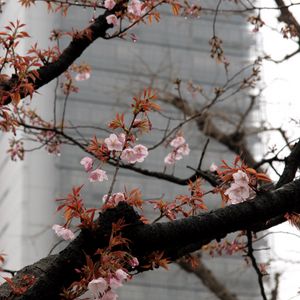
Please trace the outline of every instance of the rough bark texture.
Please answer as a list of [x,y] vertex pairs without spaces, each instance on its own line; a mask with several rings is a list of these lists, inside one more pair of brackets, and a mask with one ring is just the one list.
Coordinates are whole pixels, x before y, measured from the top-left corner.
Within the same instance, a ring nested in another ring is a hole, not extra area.
[[229,233],[246,229],[257,223],[265,224],[271,219],[286,212],[300,211],[300,180],[296,180],[273,192],[265,192],[259,195],[255,199],[235,205],[230,206],[196,216],[170,222],[150,224],[142,224],[133,209],[124,203],[120,203],[117,208],[108,210],[99,216],[99,229],[93,233],[84,231],[65,249],[58,254],[42,260],[31,266],[26,267],[17,274],[16,280],[20,279],[24,274],[34,274],[37,279],[34,285],[24,294],[20,296],[12,295],[10,287],[4,283],[0,288],[0,299],[43,299],[48,300],[60,299],[59,294],[62,289],[78,278],[74,270],[85,264],[85,254],[93,254],[97,248],[106,247],[112,223],[123,217],[128,225],[122,232],[123,236],[129,238],[131,242],[130,247],[133,255],[137,256],[139,260],[143,262],[148,254],[154,251],[164,251],[165,256],[173,261],[186,254],[199,249],[214,239],[224,238]]

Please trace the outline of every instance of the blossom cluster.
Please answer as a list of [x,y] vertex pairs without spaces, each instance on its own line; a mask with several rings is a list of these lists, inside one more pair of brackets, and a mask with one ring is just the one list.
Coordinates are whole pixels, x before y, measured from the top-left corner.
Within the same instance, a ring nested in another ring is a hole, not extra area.
[[[132,0],[128,2],[127,10],[128,14],[134,18],[140,18],[144,13],[145,15],[145,9],[142,8],[142,2],[138,0]],[[118,22],[117,16],[115,14],[111,14],[106,17],[106,20],[108,24],[113,24],[111,25],[116,26]],[[105,0],[104,5],[104,7],[110,11],[111,10],[115,7],[116,3],[114,0]]]
[[137,162],[143,162],[144,160],[148,155],[148,149],[143,145],[139,144],[133,147],[134,148],[129,147],[125,147],[126,145],[126,138],[125,134],[122,133],[118,135],[114,134],[110,134],[110,136],[104,140],[105,143],[108,149],[108,150],[113,151],[122,152],[120,157],[122,161],[124,161],[133,164]]
[[[115,290],[123,285],[124,282],[130,278],[130,275],[122,269],[118,269],[113,276],[110,276],[110,278],[106,278],[100,277],[96,279],[91,280],[88,285],[88,289],[92,295],[93,299],[96,300],[115,300],[119,297],[118,296]],[[137,259],[133,257],[132,262],[134,266],[134,267],[138,265],[139,264]]]
[[186,142],[183,136],[177,136],[177,137],[173,139],[170,143],[170,147],[171,145],[173,148],[173,150],[165,157],[164,162],[165,164],[170,165],[174,164],[177,160],[181,160],[183,157],[184,156],[189,155],[190,151],[189,145]]
[[126,141],[126,137],[124,133],[122,133],[118,135],[114,134],[110,134],[109,138],[105,138],[105,140],[104,141],[108,149],[108,150],[113,151],[117,151],[121,152],[123,149]]
[[65,240],[73,240],[75,237],[74,233],[69,229],[57,224],[56,224],[52,226],[52,228],[58,237],[60,237]]
[[108,195],[106,194],[104,195],[102,199],[104,203],[105,203],[107,207],[113,207],[117,206],[119,202],[126,201],[124,194],[124,193],[119,192],[112,194],[108,199]]
[[15,161],[18,159],[23,160],[24,158],[24,150],[23,143],[21,140],[11,139],[9,142],[10,147],[8,151],[7,149],[7,153],[9,153],[12,160]]
[[72,65],[72,70],[77,73],[75,77],[75,80],[78,81],[84,81],[89,79],[91,75],[91,67],[87,64],[83,63],[79,65],[75,64]]
[[121,155],[121,160],[133,164],[137,162],[143,162],[144,160],[148,155],[148,149],[144,146],[140,144],[137,145],[133,147],[134,148],[129,147],[125,149],[124,150]]
[[231,203],[234,204],[240,203],[246,201],[250,196],[250,192],[251,190],[249,184],[249,180],[248,175],[244,172],[240,170],[237,171],[237,172],[232,175],[234,180],[231,184],[229,188],[226,190],[224,194],[227,195]]
[[94,162],[92,158],[88,157],[84,157],[80,162],[80,164],[84,166],[85,171],[89,173],[89,178],[90,182],[94,182],[98,181],[101,182],[105,180],[108,180],[108,178],[106,174],[106,171],[103,170],[98,168],[92,171],[93,165]]
[[[143,162],[148,155],[148,148],[141,144],[136,145],[132,148],[128,146],[126,148],[126,135],[122,133],[117,135],[116,134],[112,134],[107,138],[104,139],[104,142],[108,150],[113,152],[113,156],[116,152],[120,154],[120,159],[125,162],[132,164],[139,162]],[[89,157],[85,157],[81,159],[80,164],[84,167],[85,171],[89,173],[89,178],[90,182],[94,182],[98,181],[101,182],[108,179],[105,171],[99,168],[92,170],[93,168],[94,160]]]

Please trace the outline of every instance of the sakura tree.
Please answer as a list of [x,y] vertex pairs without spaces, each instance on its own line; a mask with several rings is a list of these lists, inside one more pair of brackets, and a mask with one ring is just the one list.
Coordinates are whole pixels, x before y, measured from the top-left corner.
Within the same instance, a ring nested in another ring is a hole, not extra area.
[[[208,5],[195,2],[170,0],[154,1],[34,0],[20,0],[23,9],[42,4],[51,13],[58,13],[67,18],[70,9],[88,9],[92,14],[92,18],[85,28],[76,28],[72,32],[52,31],[51,39],[53,47],[41,50],[36,43],[24,54],[20,49],[22,42],[30,36],[21,20],[11,21],[0,33],[2,52],[0,67],[1,74],[0,127],[3,133],[12,135],[7,155],[13,160],[26,160],[27,140],[33,141],[52,155],[59,155],[66,144],[81,149],[83,155],[78,163],[82,171],[82,177],[95,184],[100,185],[109,182],[109,188],[95,207],[88,207],[82,195],[83,185],[70,187],[70,193],[58,201],[57,211],[64,217],[64,224],[53,224],[52,228],[58,237],[71,242],[61,252],[48,256],[17,272],[5,269],[5,254],[0,256],[3,267],[1,271],[6,282],[0,286],[0,299],[79,299],[87,290],[93,299],[117,299],[119,287],[139,273],[162,267],[168,269],[168,264],[176,262],[190,272],[194,272],[200,279],[206,271],[196,251],[240,253],[246,257],[256,272],[262,299],[267,299],[263,281],[266,267],[255,260],[253,243],[260,239],[258,233],[286,221],[299,228],[299,209],[300,183],[296,173],[300,164],[300,144],[281,128],[274,128],[266,123],[251,130],[256,134],[266,131],[276,131],[280,133],[288,150],[286,156],[274,147],[266,152],[259,161],[251,152],[247,140],[250,132],[246,122],[261,94],[259,79],[261,66],[264,60],[273,60],[269,55],[257,57],[245,67],[232,74],[228,71],[231,66],[216,28],[218,17],[224,15],[242,15],[256,33],[265,25],[260,13],[269,10],[277,11],[283,37],[295,41],[297,48],[293,53],[287,53],[283,60],[289,59],[299,53],[300,26],[290,9],[299,5],[278,0],[265,6],[241,0],[220,0]],[[80,135],[79,127],[67,121],[66,114],[68,101],[76,93],[80,93],[77,82],[90,80],[94,67],[77,61],[86,49],[94,46],[95,40],[126,39],[138,44],[139,38],[131,31],[142,26],[152,26],[166,15],[160,13],[161,6],[170,9],[175,18],[201,18],[202,13],[211,14],[213,18],[211,38],[207,41],[210,47],[208,58],[221,65],[226,76],[223,86],[215,86],[212,93],[208,95],[201,85],[176,79],[173,83],[177,93],[170,93],[152,83],[132,95],[125,114],[121,108],[107,124],[97,124],[106,130],[106,138],[98,138],[96,128],[94,136],[88,140]],[[189,166],[193,174],[186,178],[177,176],[175,166],[191,154],[189,141],[185,134],[185,125],[194,123],[208,138],[216,140],[232,152],[236,158],[232,161],[210,161],[210,169],[203,169],[202,164],[209,151],[209,139],[203,147],[198,161]],[[187,187],[186,193],[177,195],[171,201],[161,197],[144,201],[147,197],[139,188],[116,190],[116,182],[122,169]],[[34,99],[40,88],[57,79],[56,91],[60,87],[65,98],[62,115],[59,120],[55,112],[55,100],[53,119],[45,119],[34,110],[25,101]],[[157,117],[172,120],[164,112],[165,105],[170,105],[182,114],[173,127],[160,128],[163,137],[150,147],[139,141],[154,131],[156,124],[152,119]],[[248,94],[249,104],[242,113],[223,116],[218,122],[214,108],[221,103],[228,104],[237,93]],[[206,283],[219,299],[238,299],[210,274],[206,274]],[[164,146],[165,155],[161,162],[163,171],[152,170],[144,166],[153,150]],[[219,200],[219,208],[209,211],[205,200],[212,195]],[[193,96],[200,95],[204,100],[199,106],[186,99],[186,92]],[[145,205],[151,208],[157,216],[153,219],[144,213]],[[277,173],[276,181],[272,181],[267,173],[268,167]],[[69,44],[62,50],[59,42],[66,37]],[[233,232],[236,238],[229,242],[225,237]],[[108,165],[114,169],[111,176],[106,172]],[[20,139],[18,132],[26,133]]]

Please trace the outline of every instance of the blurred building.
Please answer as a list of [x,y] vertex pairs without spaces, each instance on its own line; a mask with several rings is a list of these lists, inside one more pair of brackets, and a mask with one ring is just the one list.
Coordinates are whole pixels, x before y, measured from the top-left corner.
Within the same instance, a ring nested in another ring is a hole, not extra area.
[[[178,78],[182,80],[184,95],[195,108],[204,104],[200,98],[193,98],[186,90],[185,84],[190,80],[202,86],[208,94],[213,94],[214,87],[223,85],[226,79],[223,65],[215,62],[209,55],[210,47],[208,42],[212,35],[213,15],[209,14],[194,18],[174,17],[168,8],[163,8],[161,21],[157,24],[142,25],[132,30],[138,40],[135,44],[129,37],[127,41],[118,39],[108,40],[97,40],[84,54],[80,59],[93,67],[90,79],[79,83],[80,93],[71,95],[67,105],[66,121],[70,124],[85,126],[90,124],[103,127],[118,112],[129,111],[130,101],[133,95],[152,84],[159,89],[162,95],[166,92],[177,93],[173,82]],[[0,220],[0,250],[8,253],[7,268],[17,269],[47,255],[57,240],[51,229],[52,224],[63,221],[55,212],[57,204],[54,199],[63,197],[68,194],[73,186],[85,183],[84,196],[87,205],[101,204],[103,194],[108,192],[109,183],[90,184],[79,163],[84,154],[79,148],[63,145],[60,156],[49,155],[46,151],[39,150],[26,153],[26,159],[21,162],[11,162],[5,152],[8,147],[7,138],[3,133],[0,137]],[[124,300],[173,299],[217,299],[193,274],[188,274],[176,265],[171,265],[171,271],[157,270],[139,275],[129,284],[120,290],[120,299]],[[32,38],[22,45],[25,51],[33,42],[38,42],[41,47],[47,47],[52,28],[69,31],[73,28],[84,28],[93,16],[91,10],[72,9],[66,19],[58,14],[48,14],[43,4],[36,2],[35,7],[25,10],[11,0],[3,8],[0,22],[2,27],[9,20],[21,19]],[[220,281],[241,299],[259,299],[259,288],[254,270],[246,266],[239,255],[210,259],[208,256],[205,262]],[[234,74],[249,62],[250,49],[254,42],[248,31],[244,17],[218,15],[216,29],[218,34],[224,41],[225,54],[230,62],[230,74]],[[121,170],[114,191],[139,187],[146,199],[158,198],[164,195],[167,200],[179,193],[187,192],[186,187],[181,187],[171,183],[148,177],[126,170]],[[186,166],[196,167],[207,138],[197,130],[196,125],[191,123],[182,128],[186,139],[192,150],[192,154],[176,164],[175,175],[184,178],[193,173]],[[51,83],[39,90],[32,103],[45,118],[52,120],[55,83]],[[234,157],[227,148],[211,140],[203,164],[207,169],[212,162],[218,163],[223,159],[230,159]],[[147,146],[151,146],[161,139],[168,120],[154,113],[151,117],[154,128],[152,132],[142,137],[141,142]],[[157,171],[164,171],[163,159],[170,150],[164,147],[160,147],[151,153],[144,167]],[[220,103],[216,108],[219,113],[244,111],[248,104],[245,96],[238,95],[231,97],[231,104],[228,109],[227,103]],[[182,116],[181,112],[169,105],[163,105],[163,113],[171,117],[170,126],[174,126]],[[100,139],[109,136],[107,131],[80,127],[79,131],[87,139],[96,134]],[[57,100],[59,105],[57,120],[61,118],[64,96],[59,90]],[[218,1],[203,1],[214,8]],[[67,45],[68,39],[61,41],[61,50]],[[112,168],[105,166],[108,175],[112,175]],[[33,148],[33,144],[28,143],[26,148]],[[172,173],[172,168],[168,167],[167,172]]]

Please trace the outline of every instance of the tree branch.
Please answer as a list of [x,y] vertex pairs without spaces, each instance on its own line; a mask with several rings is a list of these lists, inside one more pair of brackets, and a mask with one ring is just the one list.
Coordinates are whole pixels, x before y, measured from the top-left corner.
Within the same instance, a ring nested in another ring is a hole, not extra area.
[[221,300],[238,300],[237,296],[229,291],[214,275],[211,270],[208,269],[205,265],[200,257],[197,257],[198,265],[194,268],[187,262],[183,260],[180,260],[177,264],[187,272],[195,274],[209,290]]
[[285,4],[283,0],[275,0],[276,3],[280,11],[280,16],[279,14],[278,20],[279,22],[283,22],[287,24],[288,25],[293,25],[297,32],[297,36],[300,37],[300,25],[292,13],[289,9]]
[[[123,2],[122,0],[113,10],[109,11],[107,10],[104,14],[97,17],[93,23],[88,27],[79,33],[74,35],[73,39],[68,46],[62,53],[56,61],[50,63],[45,65],[37,70],[38,76],[33,83],[31,76],[28,76],[28,81],[34,84],[35,91],[59,76],[68,69],[68,68],[77,58],[81,56],[85,49],[87,49],[94,41],[100,37],[104,38],[108,29],[112,27],[112,24],[108,24],[106,20],[107,16],[121,9]],[[6,84],[2,89],[8,91],[15,85],[16,79],[14,75]],[[11,102],[11,98],[7,98],[4,103],[5,106]],[[22,99],[25,95],[21,95]]]
[[252,243],[252,234],[251,230],[247,230],[247,237],[248,241],[247,245],[248,249],[247,255],[250,259],[253,267],[255,271],[257,274],[258,280],[262,298],[264,299],[262,300],[267,300],[267,299],[263,283],[263,275],[261,271],[260,270],[255,257],[254,255],[254,251]]
[[139,216],[125,202],[121,203],[114,209],[110,209],[101,214],[97,221],[99,225],[98,229],[92,233],[84,229],[75,240],[64,250],[57,255],[44,259],[39,262],[20,271],[15,280],[20,279],[25,274],[34,274],[37,279],[33,286],[22,296],[12,296],[9,284],[3,284],[0,288],[0,299],[42,299],[49,300],[59,299],[59,294],[63,286],[67,286],[76,279],[78,275],[73,269],[83,267],[85,260],[85,254],[93,255],[98,248],[103,248],[107,245],[112,223],[114,223],[119,219],[123,217],[127,225],[121,234],[131,241],[130,250],[142,263],[147,261],[147,255],[155,251],[163,251],[165,256],[173,261],[200,248],[214,239],[218,240],[225,237],[229,233],[246,229],[258,223],[264,223],[277,216],[289,212],[300,212],[300,180],[296,180],[275,191],[259,194],[255,199],[199,215],[166,223],[142,224],[139,220]]

